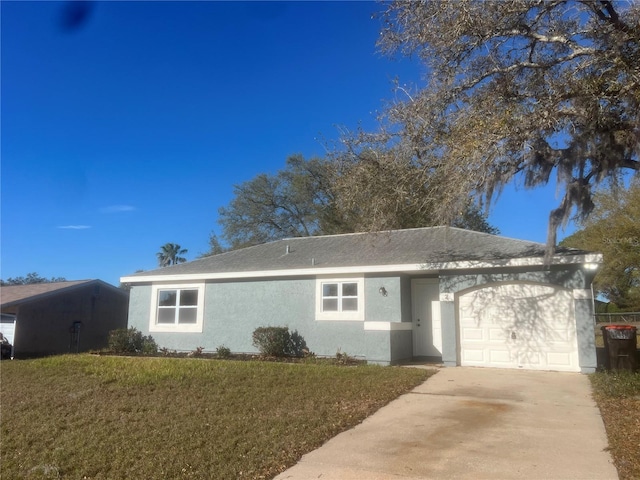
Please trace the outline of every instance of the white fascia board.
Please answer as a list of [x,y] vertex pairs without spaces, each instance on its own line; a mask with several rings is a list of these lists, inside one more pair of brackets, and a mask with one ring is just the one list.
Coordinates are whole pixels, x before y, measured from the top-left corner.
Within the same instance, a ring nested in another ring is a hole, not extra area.
[[372,321],[364,321],[364,331],[404,331],[413,329],[413,324],[410,322],[394,322]]
[[362,266],[347,267],[313,268],[238,272],[217,272],[197,274],[160,275],[121,277],[121,283],[167,282],[172,281],[203,280],[263,278],[295,276],[338,275],[342,276],[369,273],[382,273],[402,271],[410,272],[413,271],[424,270],[423,265],[417,264],[402,265]]
[[[432,263],[391,265],[357,266],[347,267],[313,268],[233,272],[219,272],[188,274],[136,276],[129,276],[121,277],[120,282],[128,284],[156,282],[176,282],[210,280],[266,278],[298,276],[335,275],[346,275],[376,273],[406,273],[425,272],[445,270],[463,270],[485,268],[541,266],[545,264],[543,257],[527,257],[510,259],[506,261],[463,261]],[[555,265],[601,264],[603,260],[602,254],[585,254],[587,255],[554,256],[550,264]]]

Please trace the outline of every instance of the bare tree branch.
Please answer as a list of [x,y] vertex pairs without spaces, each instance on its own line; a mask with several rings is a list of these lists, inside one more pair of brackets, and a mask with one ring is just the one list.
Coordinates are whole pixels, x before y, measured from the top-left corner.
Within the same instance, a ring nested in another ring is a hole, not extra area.
[[[397,88],[404,98],[389,105],[380,118],[380,132],[350,136],[361,151],[378,150],[397,157],[428,177],[431,214],[445,223],[472,192],[479,205],[490,205],[507,183],[521,182],[529,189],[555,180],[564,192],[558,207],[549,213],[549,246],[555,245],[555,231],[574,215],[583,218],[593,209],[592,195],[604,181],[614,182],[624,171],[640,171],[640,3],[587,0],[504,0],[497,2],[474,0],[398,0],[387,3],[379,48],[387,54],[418,55],[429,73],[423,88]],[[419,188],[404,176],[396,174],[401,188],[393,194]]]

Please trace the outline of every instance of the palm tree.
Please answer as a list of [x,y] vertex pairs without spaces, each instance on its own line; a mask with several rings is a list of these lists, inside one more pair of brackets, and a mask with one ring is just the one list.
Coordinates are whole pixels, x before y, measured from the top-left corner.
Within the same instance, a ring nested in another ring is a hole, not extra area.
[[180,263],[187,262],[186,258],[185,258],[180,255],[184,255],[187,253],[187,249],[183,249],[180,245],[172,243],[167,243],[161,247],[160,252],[156,253],[160,267],[164,267]]

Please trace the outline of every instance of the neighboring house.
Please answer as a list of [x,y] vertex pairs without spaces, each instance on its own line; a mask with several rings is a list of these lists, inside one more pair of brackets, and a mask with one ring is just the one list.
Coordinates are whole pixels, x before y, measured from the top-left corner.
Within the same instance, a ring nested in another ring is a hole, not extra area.
[[545,264],[545,245],[449,227],[436,227],[372,233],[294,238],[219,254],[174,266],[122,277],[121,281],[131,286],[129,325],[153,336],[160,346],[178,350],[192,350],[200,346],[209,351],[223,345],[235,352],[255,352],[251,332],[261,326],[286,326],[299,332],[305,339],[310,350],[321,356],[333,356],[339,351],[379,364],[391,364],[414,359],[428,358],[441,361],[447,366],[474,366],[593,372],[596,366],[591,282],[602,255],[562,248]]
[[2,330],[14,347],[14,353],[17,358],[23,357],[84,351],[107,347],[108,331],[127,327],[128,292],[99,280],[84,280],[47,283],[5,286],[0,287],[0,306],[2,314]]

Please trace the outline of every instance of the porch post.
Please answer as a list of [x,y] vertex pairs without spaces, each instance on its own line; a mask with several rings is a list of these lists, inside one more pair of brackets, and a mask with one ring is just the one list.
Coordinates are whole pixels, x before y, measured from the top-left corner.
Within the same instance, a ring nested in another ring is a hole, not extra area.
[[454,294],[449,292],[440,292],[440,301],[442,336],[442,360],[444,365],[449,367],[458,365],[457,350],[457,334],[455,308]]

